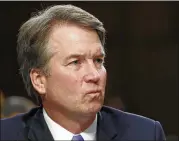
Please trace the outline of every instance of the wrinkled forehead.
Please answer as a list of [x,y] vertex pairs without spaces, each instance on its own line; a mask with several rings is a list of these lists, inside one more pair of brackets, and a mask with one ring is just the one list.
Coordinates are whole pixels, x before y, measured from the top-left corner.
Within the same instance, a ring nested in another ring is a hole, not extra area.
[[80,39],[78,38],[82,36],[86,37],[84,36],[90,37],[88,36],[92,36],[96,37],[92,39],[97,39],[95,40],[100,41],[100,39],[98,35],[96,30],[89,27],[85,27],[75,23],[67,22],[57,22],[55,25],[54,23],[50,30],[49,35],[49,39],[52,38],[57,37],[59,39],[61,38],[63,42],[64,38],[67,39],[71,40],[71,38],[74,42],[75,40],[77,41]]
[[49,39],[48,46],[49,44],[50,48],[53,48],[53,52],[61,52],[70,54],[74,53],[83,54],[93,55],[94,54],[105,54],[104,48],[102,45],[98,35],[96,31],[88,28],[79,27],[78,25],[72,24],[63,24],[58,25],[55,25],[51,31],[50,36],[49,34]]

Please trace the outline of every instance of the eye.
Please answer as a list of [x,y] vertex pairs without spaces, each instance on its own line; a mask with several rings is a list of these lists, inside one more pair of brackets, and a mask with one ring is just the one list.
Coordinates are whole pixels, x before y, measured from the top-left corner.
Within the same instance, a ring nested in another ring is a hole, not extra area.
[[105,61],[101,58],[98,58],[94,60],[96,61],[96,62],[100,64],[101,64]]
[[79,59],[75,59],[77,60],[72,60],[68,63],[67,67],[73,70],[77,70],[76,71],[80,69],[82,65],[82,61]]
[[75,65],[80,64],[80,61],[79,60],[75,60],[69,63]]

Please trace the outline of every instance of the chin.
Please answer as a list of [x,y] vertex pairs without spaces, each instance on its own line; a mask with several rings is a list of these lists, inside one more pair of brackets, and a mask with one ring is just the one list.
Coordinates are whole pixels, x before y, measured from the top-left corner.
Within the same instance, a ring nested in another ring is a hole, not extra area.
[[87,108],[86,109],[87,114],[95,114],[99,112],[100,111],[103,104],[101,103],[97,103],[93,104],[89,104]]

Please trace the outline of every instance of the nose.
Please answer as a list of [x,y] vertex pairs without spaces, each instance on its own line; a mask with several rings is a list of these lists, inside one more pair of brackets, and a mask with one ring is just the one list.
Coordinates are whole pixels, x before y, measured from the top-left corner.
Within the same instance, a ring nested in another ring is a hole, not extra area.
[[84,80],[86,83],[90,83],[90,82],[94,83],[98,83],[99,79],[100,81],[100,76],[99,71],[95,66],[94,64],[89,64],[87,68],[86,69],[86,74],[84,76]]

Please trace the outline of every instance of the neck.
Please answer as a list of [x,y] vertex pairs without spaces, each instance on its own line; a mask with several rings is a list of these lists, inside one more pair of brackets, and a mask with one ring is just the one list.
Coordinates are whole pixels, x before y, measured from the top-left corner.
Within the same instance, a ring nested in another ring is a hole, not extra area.
[[49,117],[58,124],[67,130],[74,134],[78,134],[82,132],[88,128],[93,122],[95,120],[96,114],[95,115],[87,116],[78,115],[72,114],[67,114],[67,112],[61,112],[64,110],[55,110],[55,108],[50,108],[43,106]]

